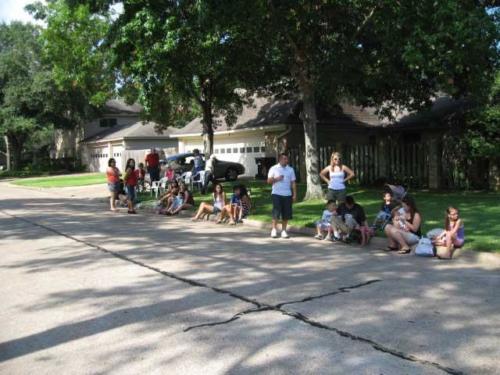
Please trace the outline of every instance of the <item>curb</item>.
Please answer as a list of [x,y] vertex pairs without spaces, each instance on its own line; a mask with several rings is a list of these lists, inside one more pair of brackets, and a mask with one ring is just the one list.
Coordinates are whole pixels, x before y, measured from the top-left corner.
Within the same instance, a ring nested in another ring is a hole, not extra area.
[[[500,254],[467,250],[457,249],[454,253],[453,259],[457,259],[490,267],[491,268],[500,268]],[[304,236],[313,237],[315,233],[315,228],[302,227],[290,225],[287,229],[288,232]],[[387,244],[385,239],[380,237],[373,237],[367,249],[380,251],[384,252]],[[244,225],[264,231],[270,229],[270,223],[249,219],[244,219]],[[177,217],[190,218],[194,213],[194,211],[181,211]],[[155,213],[154,208],[146,207],[142,207],[138,210],[148,213]]]

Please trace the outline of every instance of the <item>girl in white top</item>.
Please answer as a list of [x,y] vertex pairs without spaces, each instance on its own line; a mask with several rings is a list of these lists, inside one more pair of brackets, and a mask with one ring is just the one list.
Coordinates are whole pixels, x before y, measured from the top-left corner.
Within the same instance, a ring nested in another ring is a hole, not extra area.
[[328,184],[327,200],[333,200],[339,204],[345,201],[346,193],[346,187],[345,182],[351,179],[355,176],[354,172],[348,167],[342,164],[341,160],[341,156],[337,151],[331,154],[331,163],[320,172],[320,178]]
[[200,219],[205,215],[216,214],[220,213],[222,209],[226,203],[226,195],[221,184],[219,183],[215,183],[213,191],[213,204],[205,203],[207,202],[202,202],[196,214],[192,219],[192,221],[196,221]]

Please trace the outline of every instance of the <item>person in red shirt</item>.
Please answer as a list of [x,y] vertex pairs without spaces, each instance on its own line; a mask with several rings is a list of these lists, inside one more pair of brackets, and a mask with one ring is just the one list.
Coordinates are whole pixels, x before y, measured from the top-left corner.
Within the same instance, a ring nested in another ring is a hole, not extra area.
[[128,214],[136,214],[136,211],[134,209],[134,203],[136,196],[135,189],[138,181],[136,172],[135,171],[135,163],[134,159],[128,159],[126,165],[124,178],[125,188],[127,194]]
[[121,174],[119,170],[116,166],[116,162],[114,158],[110,158],[108,161],[108,167],[106,171],[108,188],[110,192],[110,207],[111,211],[117,211],[115,204],[118,194],[120,190],[120,176]]
[[148,153],[145,159],[145,162],[147,170],[150,175],[151,182],[152,181],[159,181],[160,177],[159,176],[160,170],[159,163],[160,165],[159,159],[159,155],[156,150],[155,148],[152,148],[149,154]]

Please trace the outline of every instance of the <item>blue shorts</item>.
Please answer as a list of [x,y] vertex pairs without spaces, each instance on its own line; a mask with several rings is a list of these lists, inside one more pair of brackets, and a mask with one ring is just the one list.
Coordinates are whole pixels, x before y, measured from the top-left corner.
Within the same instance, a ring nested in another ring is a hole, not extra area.
[[114,183],[108,183],[108,190],[113,193],[118,193],[120,190],[120,183],[118,182]]
[[133,202],[136,198],[136,195],[135,186],[127,185],[125,190],[126,190],[127,195],[127,199]]
[[289,220],[293,218],[292,213],[292,196],[284,196],[272,194],[272,202],[273,206],[272,215],[273,219],[278,220]]

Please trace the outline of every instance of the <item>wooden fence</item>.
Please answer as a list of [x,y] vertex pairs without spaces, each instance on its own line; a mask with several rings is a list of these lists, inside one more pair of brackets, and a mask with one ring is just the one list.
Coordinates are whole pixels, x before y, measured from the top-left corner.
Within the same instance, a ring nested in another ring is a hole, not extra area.
[[[393,183],[400,183],[408,186],[421,188],[428,187],[429,176],[428,161],[428,153],[427,146],[422,143],[409,143],[405,144],[395,143],[390,144],[383,148],[378,147],[374,144],[356,145],[343,145],[341,154],[343,163],[348,166],[355,172],[357,182],[363,185],[371,185],[380,181],[385,181]],[[301,147],[300,146],[289,149],[290,157],[290,164],[295,167],[296,171],[305,170],[305,156]],[[334,146],[319,147],[319,165],[323,167],[329,164],[332,152],[336,150]]]

